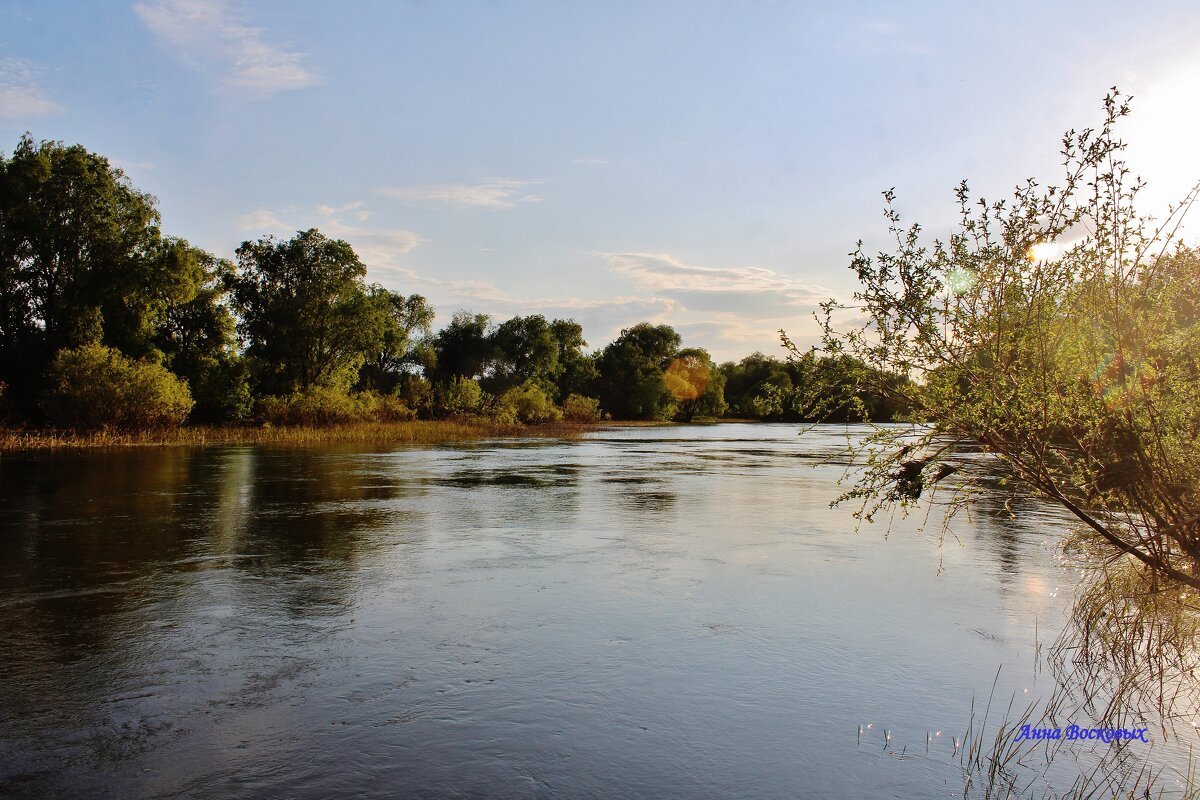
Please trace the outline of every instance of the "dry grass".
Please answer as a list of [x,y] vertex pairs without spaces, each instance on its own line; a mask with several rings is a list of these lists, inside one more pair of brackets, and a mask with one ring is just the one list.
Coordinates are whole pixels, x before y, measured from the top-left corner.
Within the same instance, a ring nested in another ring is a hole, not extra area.
[[82,433],[58,430],[0,429],[0,451],[41,450],[112,447],[192,446],[238,444],[297,446],[316,446],[341,443],[369,443],[373,444],[406,443],[431,444],[497,438],[523,438],[527,437],[570,438],[602,426],[595,424],[563,422],[532,426],[471,420],[408,421],[385,423],[357,423],[319,427],[188,426],[169,430],[126,432],[106,430]]

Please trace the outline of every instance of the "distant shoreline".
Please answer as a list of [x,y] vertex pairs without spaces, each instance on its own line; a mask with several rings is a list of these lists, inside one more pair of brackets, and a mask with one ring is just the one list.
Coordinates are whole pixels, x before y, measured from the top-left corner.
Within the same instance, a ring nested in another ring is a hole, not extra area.
[[406,443],[433,444],[494,438],[545,437],[571,437],[612,423],[584,423],[562,422],[533,425],[509,424],[473,419],[423,420],[377,423],[351,423],[322,426],[185,426],[166,430],[77,432],[68,430],[28,430],[0,428],[0,453],[40,450],[224,445],[235,444],[305,446],[344,443]]
[[[587,432],[609,428],[676,426],[686,424],[669,421],[634,421],[558,422],[538,424],[500,423],[483,419],[461,418],[446,420],[419,420],[377,423],[369,422],[311,426],[199,425],[160,430],[75,432],[70,430],[0,428],[0,453],[75,449],[228,445],[232,444],[294,446],[314,446],[343,443],[397,443],[436,444],[497,438],[572,438]],[[696,420],[691,424],[760,423],[754,419],[706,418]]]

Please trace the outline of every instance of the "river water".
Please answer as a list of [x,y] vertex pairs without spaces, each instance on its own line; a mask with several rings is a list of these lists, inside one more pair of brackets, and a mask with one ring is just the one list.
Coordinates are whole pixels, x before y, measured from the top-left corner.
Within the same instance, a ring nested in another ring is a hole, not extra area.
[[604,429],[572,441],[506,440],[438,447],[386,447],[145,449],[0,457],[0,794],[35,797],[679,797],[951,797],[963,794],[951,737],[964,732],[973,700],[1047,690],[1051,679],[1034,671],[1036,652],[1063,628],[1072,580],[1055,553],[1063,519],[1018,497],[1004,510],[1003,498],[955,521],[944,538],[935,516],[856,528],[848,508],[829,509],[844,467],[826,459],[861,430],[827,425],[798,436],[795,425],[727,425]]

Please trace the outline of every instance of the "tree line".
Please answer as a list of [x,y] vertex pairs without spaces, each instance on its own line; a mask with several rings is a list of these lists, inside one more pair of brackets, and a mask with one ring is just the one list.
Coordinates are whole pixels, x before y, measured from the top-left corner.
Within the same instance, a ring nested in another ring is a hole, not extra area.
[[433,331],[434,310],[422,295],[399,293],[367,281],[367,269],[349,244],[310,228],[284,241],[270,236],[242,243],[230,261],[163,233],[155,198],[137,190],[119,168],[81,146],[34,140],[26,133],[10,157],[0,156],[0,418],[9,425],[140,429],[191,423],[263,422],[301,424],[471,416],[525,424],[567,419],[681,420],[727,415],[779,421],[864,414],[886,420],[904,411],[878,395],[824,408],[812,387],[844,384],[863,365],[811,354],[785,361],[756,353],[737,363],[715,364],[705,349],[689,347],[669,325],[636,324],[590,354],[579,322],[534,314],[497,322],[482,314],[459,312],[441,330]]

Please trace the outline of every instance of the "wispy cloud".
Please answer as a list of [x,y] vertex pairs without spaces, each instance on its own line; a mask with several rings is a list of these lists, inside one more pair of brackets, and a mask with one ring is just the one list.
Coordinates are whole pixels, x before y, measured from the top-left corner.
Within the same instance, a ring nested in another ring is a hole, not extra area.
[[365,221],[371,216],[364,201],[358,201],[339,207],[323,205],[310,209],[289,209],[281,211],[260,208],[242,215],[238,221],[239,228],[253,235],[259,236],[268,234],[283,237],[291,237],[296,231],[316,227],[328,236],[348,241],[365,264],[371,268],[391,268],[396,266],[401,256],[411,251],[425,241],[419,234],[399,228],[376,228],[355,224]]
[[30,62],[22,59],[7,57],[0,59],[0,119],[22,119],[55,114],[62,111],[62,107],[48,97],[37,81],[37,71]]
[[520,204],[541,202],[542,197],[528,192],[528,187],[537,186],[541,181],[493,177],[486,177],[473,184],[464,183],[382,188],[378,191],[386,196],[412,203],[448,206],[508,209]]
[[743,356],[751,347],[771,352],[777,347],[779,329],[784,328],[801,336],[812,336],[812,315],[821,302],[834,295],[832,291],[769,269],[754,267],[711,267],[692,265],[668,254],[633,253],[600,253],[614,272],[627,276],[644,296],[670,303],[672,322],[681,333],[691,333],[715,354],[740,352]]
[[268,94],[285,90],[301,89],[318,82],[315,73],[305,65],[303,56],[267,40],[264,29],[252,26],[223,0],[143,0],[133,6],[135,13],[152,33],[181,57],[200,65],[215,64],[223,73],[224,82],[235,89],[252,94]]
[[135,171],[138,172],[152,171],[157,167],[156,163],[147,161],[131,161],[117,158],[113,158],[109,160],[112,166],[119,168],[127,173]]
[[740,310],[745,305],[762,310],[786,311],[793,314],[795,309],[811,308],[830,296],[830,291],[768,269],[752,267],[719,268],[690,265],[670,255],[643,253],[603,253],[612,270],[630,277],[637,285],[649,291],[687,300],[687,305],[698,310]]

